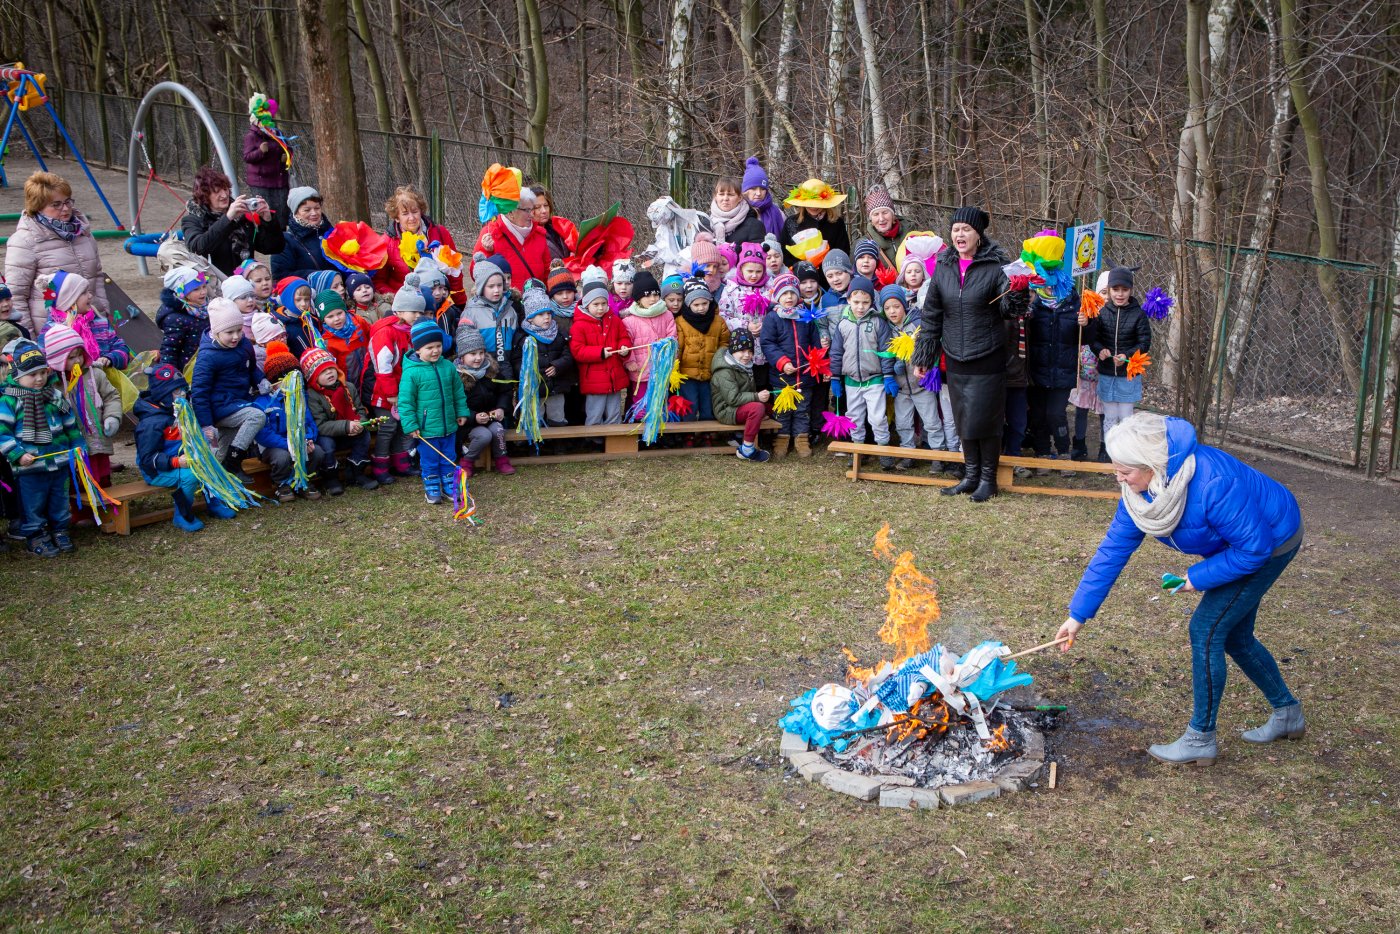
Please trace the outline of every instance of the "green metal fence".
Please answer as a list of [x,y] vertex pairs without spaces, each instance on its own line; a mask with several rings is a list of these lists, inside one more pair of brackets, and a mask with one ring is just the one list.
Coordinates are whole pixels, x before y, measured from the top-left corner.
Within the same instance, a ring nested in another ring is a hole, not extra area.
[[[1279,252],[1260,255],[1237,245],[1210,243],[1179,244],[1156,234],[1112,229],[1106,232],[1104,257],[1115,263],[1139,266],[1139,293],[1155,284],[1179,298],[1173,319],[1154,324],[1153,365],[1146,377],[1145,406],[1191,418],[1208,437],[1235,439],[1290,450],[1374,474],[1388,470],[1397,446],[1395,400],[1386,390],[1396,282],[1380,268],[1361,263],[1333,263],[1340,316],[1330,307],[1317,283],[1317,258]],[[668,193],[682,203],[706,211],[716,174],[679,167],[626,163],[551,152],[499,148],[455,140],[360,131],[373,222],[383,223],[381,206],[397,185],[413,183],[428,196],[435,218],[463,234],[475,229],[480,178],[491,162],[514,165],[551,188],[557,213],[577,220],[597,214],[616,201],[636,227],[638,246],[651,239],[644,212],[653,199]],[[124,170],[136,99],[76,91],[55,90],[64,121],[88,160]],[[147,157],[162,178],[188,186],[197,167],[210,161],[210,146],[195,115],[180,102],[156,102],[143,129]],[[293,138],[295,182],[315,185],[316,167],[309,125],[283,121],[282,128]],[[994,215],[992,233],[1010,245],[1036,227],[1058,225],[1049,219]],[[944,230],[952,207],[914,200],[907,205],[908,223],[924,229]],[[247,122],[245,114],[213,111],[231,153],[240,153]],[[848,215],[854,238],[861,224],[859,192],[853,192]],[[39,141],[59,150],[55,133],[40,131]],[[1247,290],[1251,271],[1258,271],[1257,289]],[[1346,356],[1355,362],[1351,373],[1342,363]]]

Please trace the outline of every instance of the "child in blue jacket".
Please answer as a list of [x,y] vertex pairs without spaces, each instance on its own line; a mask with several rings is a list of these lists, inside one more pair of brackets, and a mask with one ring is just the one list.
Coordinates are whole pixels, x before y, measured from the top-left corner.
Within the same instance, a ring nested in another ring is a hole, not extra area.
[[[292,490],[293,460],[288,444],[288,426],[285,397],[274,392],[258,396],[254,403],[265,416],[266,422],[255,438],[261,449],[261,460],[269,465],[272,480],[276,487],[275,494],[281,503],[291,501],[295,496],[316,501],[321,495],[317,489],[308,485],[305,489]],[[306,471],[309,476],[321,470],[325,457],[323,449],[317,444],[318,433],[308,400],[303,399],[306,447]],[[275,383],[292,371],[298,369],[298,359],[289,352],[274,345],[269,351],[264,370],[267,379]]]
[[242,314],[232,301],[219,297],[209,303],[209,332],[202,337],[191,376],[190,394],[195,416],[211,445],[216,447],[224,467],[246,484],[252,481],[240,468],[265,422],[264,413],[254,405],[255,395],[266,388],[264,376],[257,366],[253,343],[242,333]]
[[[183,441],[174,413],[175,402],[188,394],[188,386],[179,371],[169,364],[159,364],[147,373],[148,383],[132,410],[138,419],[135,434],[138,467],[144,480],[152,486],[171,488],[174,508],[173,524],[183,531],[193,533],[203,528],[203,523],[194,516],[194,499],[201,485],[182,455]],[[209,513],[220,518],[231,518],[236,514],[233,509],[214,498],[208,498]]]

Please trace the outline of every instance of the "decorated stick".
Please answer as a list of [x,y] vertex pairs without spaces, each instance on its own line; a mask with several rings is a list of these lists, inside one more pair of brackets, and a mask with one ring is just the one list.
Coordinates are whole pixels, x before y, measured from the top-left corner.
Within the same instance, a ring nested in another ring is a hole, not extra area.
[[1073,641],[1073,636],[1064,636],[1008,656],[1006,656],[1006,660],[1018,658],[1027,655],[1039,652],[1059,644]]
[[527,335],[522,351],[521,373],[518,393],[519,399],[515,409],[518,424],[527,441],[537,449],[541,438],[541,418],[540,395],[541,383],[538,365],[538,341],[532,336]]
[[260,505],[257,497],[224,468],[209,445],[193,412],[192,406],[188,399],[180,399],[175,402],[176,423],[181,435],[181,460],[188,460],[188,468],[199,482],[207,498],[215,499],[236,510]]
[[[452,491],[454,510],[454,521],[467,520],[471,524],[478,527],[482,522],[476,517],[477,507],[474,499],[469,492],[468,476],[465,470],[459,466],[456,469],[456,482],[453,487]],[[419,437],[418,441],[426,446],[446,462],[453,461],[433,445],[425,438]]]
[[307,460],[306,398],[304,390],[304,378],[299,370],[293,369],[283,378],[277,391],[283,396],[283,406],[287,424],[287,446],[292,462],[293,471],[291,485],[296,490],[307,490],[310,485]]
[[84,498],[97,524],[101,526],[100,509],[120,507],[121,502],[104,491],[92,473],[86,450],[80,447],[71,448],[70,470],[74,485],[75,494],[81,502]]

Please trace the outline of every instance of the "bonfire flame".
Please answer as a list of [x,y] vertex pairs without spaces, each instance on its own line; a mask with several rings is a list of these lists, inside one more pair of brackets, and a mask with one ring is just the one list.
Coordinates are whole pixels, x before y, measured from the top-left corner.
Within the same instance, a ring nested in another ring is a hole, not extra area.
[[1006,737],[1007,729],[1007,725],[1003,724],[993,729],[991,738],[983,742],[987,749],[994,753],[998,753],[1008,751],[1012,748],[1012,744]]
[[847,683],[853,686],[868,687],[874,676],[886,668],[896,669],[911,657],[930,650],[929,626],[940,618],[936,587],[933,581],[915,567],[911,551],[900,552],[897,557],[889,540],[890,528],[887,522],[876,535],[873,550],[874,555],[895,562],[887,584],[886,620],[879,631],[880,641],[893,647],[895,658],[891,661],[883,659],[878,664],[868,667],[861,666],[857,657],[847,648],[841,649],[850,663],[847,672]]

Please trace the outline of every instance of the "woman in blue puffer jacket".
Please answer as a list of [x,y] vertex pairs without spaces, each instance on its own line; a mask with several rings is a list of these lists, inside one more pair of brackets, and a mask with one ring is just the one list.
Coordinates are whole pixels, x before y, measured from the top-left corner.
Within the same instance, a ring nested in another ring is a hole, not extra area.
[[1107,533],[1085,571],[1057,636],[1072,638],[1097,613],[1124,566],[1148,534],[1174,550],[1203,558],[1186,570],[1177,589],[1204,593],[1189,626],[1192,655],[1194,710],[1188,729],[1175,743],[1152,745],[1148,753],[1163,763],[1211,765],[1217,758],[1216,718],[1226,679],[1225,654],[1229,655],[1271,703],[1273,714],[1264,726],[1244,732],[1244,740],[1258,743],[1301,738],[1305,729],[1301,704],[1288,689],[1272,655],[1253,635],[1260,601],[1300,549],[1303,532],[1302,519],[1297,501],[1286,487],[1221,450],[1198,443],[1194,429],[1186,420],[1139,412],[1110,430],[1106,443],[1123,496]]

